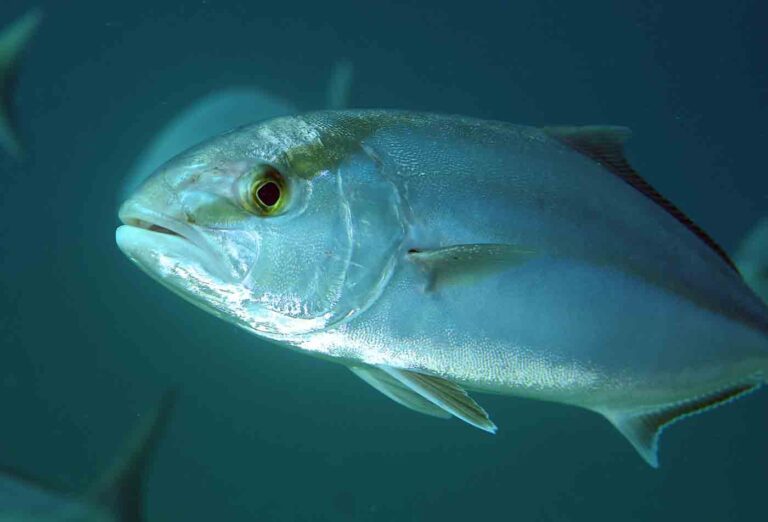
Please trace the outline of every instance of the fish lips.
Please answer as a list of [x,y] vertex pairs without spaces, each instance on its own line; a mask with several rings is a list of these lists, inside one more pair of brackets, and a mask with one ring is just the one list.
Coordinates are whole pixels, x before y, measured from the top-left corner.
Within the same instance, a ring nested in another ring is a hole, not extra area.
[[116,242],[121,251],[132,261],[151,275],[165,280],[171,273],[178,273],[177,267],[195,268],[197,272],[203,271],[220,280],[229,280],[229,272],[223,269],[221,261],[213,253],[204,238],[190,225],[149,210],[133,205],[129,201],[120,209],[119,218],[124,224],[116,229]]

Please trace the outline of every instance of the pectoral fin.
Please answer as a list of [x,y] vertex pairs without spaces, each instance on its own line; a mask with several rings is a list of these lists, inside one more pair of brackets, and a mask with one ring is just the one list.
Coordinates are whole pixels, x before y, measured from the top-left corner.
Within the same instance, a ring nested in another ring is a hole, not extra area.
[[451,414],[427,399],[420,394],[403,384],[398,380],[382,370],[372,366],[356,366],[349,369],[374,388],[396,402],[408,408],[420,413],[441,418],[450,418]]
[[446,412],[478,428],[491,433],[495,433],[497,429],[496,425],[491,421],[486,411],[469,396],[465,390],[458,385],[442,378],[426,375],[411,371],[382,366],[378,367],[403,385]]
[[490,276],[527,262],[537,253],[533,250],[506,244],[465,244],[430,250],[411,249],[408,254],[410,259],[421,266],[426,273],[428,279],[426,288],[429,292],[451,284],[470,284],[484,277]]
[[723,389],[714,393],[686,401],[679,402],[654,408],[644,409],[636,411],[605,411],[601,412],[629,441],[645,461],[654,468],[658,468],[658,442],[661,432],[669,425],[683,418],[705,411],[743,396],[759,388],[763,384],[759,377],[746,382]]

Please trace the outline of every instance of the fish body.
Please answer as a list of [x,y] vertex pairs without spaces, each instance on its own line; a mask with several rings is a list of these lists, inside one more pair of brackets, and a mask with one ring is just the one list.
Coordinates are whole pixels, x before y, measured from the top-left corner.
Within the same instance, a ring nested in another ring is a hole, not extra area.
[[77,495],[16,470],[0,469],[0,522],[140,522],[144,521],[142,493],[149,465],[173,405],[174,395],[168,392],[137,428],[125,448],[112,465],[84,494]]
[[489,432],[497,428],[466,390],[513,395],[577,405],[605,415],[630,441],[650,465],[657,466],[657,435],[671,421],[732,399],[760,387],[768,370],[768,311],[717,244],[633,172],[620,151],[627,129],[603,127],[545,129],[452,116],[381,111],[340,111],[278,119],[233,131],[187,152],[165,166],[122,206],[118,246],[145,271],[191,302],[262,337],[311,354],[341,362],[386,395],[412,409],[437,416],[453,415]]

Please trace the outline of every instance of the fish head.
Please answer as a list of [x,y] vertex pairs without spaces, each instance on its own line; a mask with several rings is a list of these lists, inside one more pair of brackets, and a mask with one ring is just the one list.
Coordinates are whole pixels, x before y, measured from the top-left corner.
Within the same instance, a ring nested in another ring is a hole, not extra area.
[[116,230],[118,247],[145,272],[184,298],[218,316],[268,338],[283,339],[324,329],[359,314],[378,296],[392,272],[403,241],[405,227],[398,186],[382,174],[383,164],[350,130],[350,122],[334,113],[319,113],[312,116],[280,118],[228,132],[183,153],[162,166],[122,204],[118,214],[124,225]]

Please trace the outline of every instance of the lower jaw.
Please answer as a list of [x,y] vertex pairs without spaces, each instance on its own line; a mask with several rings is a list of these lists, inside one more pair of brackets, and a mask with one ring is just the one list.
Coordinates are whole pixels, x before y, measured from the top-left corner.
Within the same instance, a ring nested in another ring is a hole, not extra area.
[[157,232],[127,225],[122,225],[116,231],[116,242],[121,251],[130,259],[145,271],[158,278],[165,278],[174,274],[181,276],[186,272],[206,273],[211,280],[227,280],[228,274],[221,270],[220,263],[212,255],[188,240],[180,236]]

